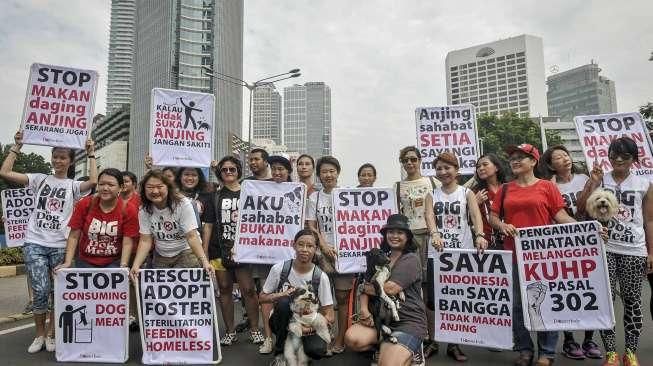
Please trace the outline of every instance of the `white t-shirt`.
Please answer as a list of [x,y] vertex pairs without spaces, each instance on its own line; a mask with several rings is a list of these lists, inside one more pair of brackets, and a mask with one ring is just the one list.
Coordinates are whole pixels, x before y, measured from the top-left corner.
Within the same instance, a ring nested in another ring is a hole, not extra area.
[[399,212],[408,218],[409,225],[411,230],[423,230],[427,228],[424,215],[425,203],[425,198],[427,194],[432,192],[434,187],[438,187],[441,185],[439,181],[431,179],[427,177],[422,177],[419,179],[410,181],[404,180],[399,183]]
[[[282,284],[281,291],[285,291],[289,286],[298,287],[310,286],[313,274],[313,270],[303,274],[298,274],[292,266],[286,283]],[[279,282],[284,262],[280,262],[272,266],[263,287],[262,291],[267,294],[276,293],[279,286]],[[333,301],[330,286],[329,277],[322,271],[318,293],[318,298],[321,306],[333,305]]]
[[606,251],[618,254],[643,257],[647,257],[647,250],[645,236],[643,217],[643,208],[642,203],[651,183],[645,178],[637,176],[632,173],[618,186],[610,173],[603,176],[603,188],[616,194],[619,205],[619,209],[615,217],[608,222],[608,234],[609,238],[606,245]]
[[[443,240],[445,248],[468,249],[474,249],[474,244],[467,212],[468,211],[466,194],[469,190],[463,186],[459,186],[450,194],[445,193],[441,188],[437,188],[433,191],[434,215],[438,230]],[[429,253],[433,258],[435,254],[432,246],[429,246]]]
[[311,193],[306,209],[306,213],[305,216],[307,221],[316,221],[319,231],[323,234],[326,241],[327,241],[327,245],[334,246],[335,241],[333,227],[333,220],[332,193],[326,193],[322,190]]
[[589,178],[583,174],[574,174],[570,182],[566,183],[561,183],[556,180],[555,182],[557,186],[561,193],[567,207],[571,210],[573,215],[577,215],[577,202],[578,198],[584,187],[586,183]]
[[177,255],[184,250],[189,249],[189,245],[186,239],[185,234],[198,228],[194,209],[190,199],[184,197],[172,212],[167,208],[161,210],[152,205],[152,214],[147,213],[143,207],[140,208],[139,215],[140,234],[148,235],[152,235],[155,250],[160,255],[166,257],[172,257]]
[[28,188],[35,192],[36,200],[35,208],[29,219],[26,235],[25,242],[33,243],[52,248],[64,248],[69,232],[68,223],[73,211],[74,205],[78,200],[90,192],[80,192],[81,182],[66,178],[61,179],[54,176],[36,173],[38,174],[28,174]]

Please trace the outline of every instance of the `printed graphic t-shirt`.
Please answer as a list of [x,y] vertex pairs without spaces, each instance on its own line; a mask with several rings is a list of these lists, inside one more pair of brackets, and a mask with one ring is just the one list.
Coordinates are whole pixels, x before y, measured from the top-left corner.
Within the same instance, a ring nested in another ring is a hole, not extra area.
[[[444,248],[473,249],[474,245],[470,225],[468,221],[467,206],[467,200],[466,193],[469,191],[464,186],[458,186],[455,191],[449,194],[445,193],[441,188],[436,188],[433,193],[434,213],[436,224],[444,243]],[[435,257],[435,253],[433,248],[429,245],[429,253],[431,257]]]
[[433,191],[433,186],[440,187],[439,181],[433,180],[427,177],[422,177],[419,179],[410,181],[405,179],[399,183],[399,212],[408,218],[409,226],[412,231],[419,230],[424,230],[427,228],[424,214],[425,206],[425,196]]
[[175,206],[173,211],[167,208],[161,210],[152,205],[152,214],[147,213],[143,207],[139,210],[139,218],[140,234],[145,235],[152,235],[152,238],[156,252],[163,257],[173,257],[185,250],[190,248],[185,236],[189,231],[197,229],[197,222],[194,209],[190,200],[185,197]]
[[571,211],[570,215],[574,217],[577,213],[577,204],[578,198],[584,187],[589,177],[583,174],[574,174],[570,182],[564,183],[556,182],[556,184],[561,193],[564,200],[567,208]]
[[36,205],[28,223],[25,242],[35,243],[46,247],[59,248],[65,248],[67,237],[69,232],[68,223],[73,211],[75,202],[90,192],[80,192],[81,182],[70,179],[60,179],[51,175],[39,174],[26,174],[28,178],[27,188],[31,188],[35,195]]
[[[506,184],[500,188],[496,195],[499,198],[503,189],[507,189],[504,200],[504,206],[505,222],[513,225],[517,228],[536,226],[549,225],[553,223],[554,216],[561,210],[565,208],[565,203],[558,189],[554,183],[548,180],[539,180],[534,184],[527,187],[520,187],[513,181]],[[504,249],[514,251],[515,247],[514,238],[506,237],[504,241]],[[498,216],[500,208],[500,200],[496,199],[493,203],[492,208],[492,212]]]
[[208,250],[209,259],[213,259],[220,258],[222,254],[222,245],[224,241],[235,241],[238,219],[238,206],[240,194],[240,190],[236,191],[232,191],[224,186],[211,200],[207,205],[204,214],[205,222],[214,224]]
[[137,208],[129,204],[125,205],[123,200],[119,199],[113,210],[109,212],[102,211],[99,201],[92,196],[84,198],[77,203],[69,223],[69,227],[74,230],[81,230],[78,248],[79,259],[97,266],[105,266],[120,259],[122,251],[122,242],[123,236],[134,238],[138,237],[138,213]]
[[322,190],[310,194],[308,203],[306,207],[306,212],[305,216],[307,221],[316,221],[319,231],[323,234],[326,241],[327,241],[327,245],[333,246],[335,245],[335,241],[333,229],[333,220],[332,193],[326,193]]
[[[281,291],[286,291],[290,286],[298,288],[306,286],[307,283],[311,283],[313,274],[312,270],[302,274],[296,272],[292,266],[286,283],[282,284]],[[279,283],[284,262],[280,262],[272,266],[269,274],[264,284],[262,291],[267,294],[276,293],[279,286]],[[320,279],[320,283],[317,295],[321,306],[333,305],[333,302],[329,279],[326,273],[322,272]]]

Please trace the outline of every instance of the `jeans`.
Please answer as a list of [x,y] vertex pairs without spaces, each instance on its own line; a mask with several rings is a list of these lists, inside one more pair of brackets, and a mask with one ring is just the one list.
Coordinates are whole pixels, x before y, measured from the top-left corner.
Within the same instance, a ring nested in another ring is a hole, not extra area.
[[[518,273],[518,268],[515,264],[513,267],[513,336],[515,340],[515,350],[518,351],[534,352],[534,346],[529,332],[524,325],[524,318],[521,297],[521,288]],[[537,336],[538,349],[540,355],[551,359],[555,359],[556,347],[558,341],[559,333],[554,331],[545,331],[543,332],[535,332]]]
[[46,247],[38,244],[26,242],[23,247],[23,255],[27,274],[32,287],[33,295],[33,314],[44,314],[48,312],[48,305],[49,299],[53,292],[54,287],[52,281],[51,274],[55,267],[63,262],[65,257],[65,248],[56,248]]

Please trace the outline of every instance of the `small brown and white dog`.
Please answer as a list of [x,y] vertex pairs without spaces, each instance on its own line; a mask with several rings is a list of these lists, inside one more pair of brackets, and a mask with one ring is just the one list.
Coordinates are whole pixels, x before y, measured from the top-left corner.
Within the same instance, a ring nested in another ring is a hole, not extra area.
[[586,207],[586,211],[591,218],[595,219],[605,226],[617,213],[619,209],[619,205],[616,196],[611,192],[602,188],[598,188],[591,193],[587,200]]
[[308,365],[309,359],[303,348],[302,336],[303,334],[302,327],[308,327],[313,328],[318,336],[329,345],[331,338],[326,318],[319,312],[319,301],[317,296],[309,289],[310,283],[304,288],[297,288],[291,296],[291,300],[290,307],[293,314],[288,326],[288,334],[284,346],[284,357],[288,366]]

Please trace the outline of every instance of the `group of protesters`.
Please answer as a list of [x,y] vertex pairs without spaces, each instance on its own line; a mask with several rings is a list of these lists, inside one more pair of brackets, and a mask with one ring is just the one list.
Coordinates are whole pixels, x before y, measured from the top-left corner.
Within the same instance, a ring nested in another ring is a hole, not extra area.
[[[146,159],[147,172],[140,180],[131,172],[107,168],[98,173],[91,139],[85,144],[90,178],[83,182],[74,180],[74,149],[53,147],[51,158],[53,175],[14,172],[14,163],[23,145],[20,131],[0,169],[0,177],[9,182],[31,188],[37,197],[57,195],[61,202],[43,208],[61,212],[61,226],[38,225],[33,214],[29,221],[23,250],[29,282],[33,291],[33,308],[36,336],[27,352],[55,351],[51,271],[66,268],[129,267],[132,280],[137,280],[140,268],[177,268],[200,267],[214,274],[219,290],[218,300],[225,328],[219,342],[225,347],[238,341],[235,318],[234,286],[237,282],[252,343],[258,345],[260,354],[273,354],[272,364],[284,365],[283,349],[290,317],[289,296],[303,283],[319,283],[315,289],[320,308],[331,328],[332,340],[329,345],[310,329],[305,329],[304,350],[312,358],[335,357],[346,350],[366,352],[380,365],[420,365],[439,350],[434,340],[433,279],[428,276],[433,257],[446,248],[515,250],[517,228],[588,220],[584,205],[591,192],[600,187],[615,193],[621,207],[633,211],[630,219],[616,218],[608,223],[604,236],[612,296],[618,293],[623,302],[625,338],[623,366],[639,365],[636,354],[643,322],[641,293],[644,276],[653,269],[653,193],[649,181],[630,172],[638,158],[637,144],[628,137],[616,138],[608,149],[613,171],[606,175],[597,164],[586,175],[579,171],[565,146],[553,146],[541,155],[537,148],[529,144],[507,147],[508,167],[496,154],[485,154],[477,160],[475,176],[460,186],[459,158],[450,152],[441,153],[434,162],[436,178],[422,176],[420,151],[412,145],[401,149],[398,157],[406,177],[395,184],[399,213],[390,216],[382,230],[381,248],[390,258],[391,275],[382,288],[387,295],[406,294],[399,310],[399,320],[388,324],[393,333],[379,338],[372,313],[366,305],[377,294],[373,285],[359,281],[353,274],[338,274],[333,268],[337,252],[334,244],[332,195],[342,169],[336,157],[301,155],[293,165],[285,156],[271,156],[262,148],[250,150],[247,163],[253,176],[243,177],[243,162],[231,155],[210,164],[219,184],[212,184],[199,168],[151,168],[151,159]],[[286,262],[270,265],[237,263],[233,257],[242,179],[291,182],[294,168],[299,181],[306,185],[305,228],[294,237],[295,258],[288,269]],[[559,332],[537,332],[537,351],[524,322],[517,270],[514,279],[513,314],[514,350],[519,353],[514,365],[552,365],[556,355]],[[600,330],[604,351],[594,340],[594,331],[588,328],[579,344],[571,332],[564,332],[563,355],[572,359],[604,358],[606,366],[620,365],[614,330]],[[442,234],[443,222],[437,203],[461,202],[457,219],[461,223],[455,244]],[[375,167],[367,162],[358,169],[359,187],[372,187],[378,176]],[[459,363],[468,360],[461,346],[448,343],[445,353]],[[352,291],[360,291],[358,310],[352,306]],[[634,241],[622,241],[625,230],[634,235]],[[132,319],[137,324],[138,313],[132,309]],[[620,197],[629,191],[628,200]]]

